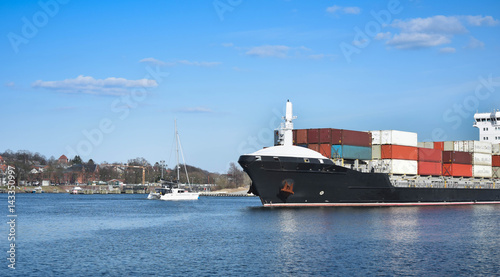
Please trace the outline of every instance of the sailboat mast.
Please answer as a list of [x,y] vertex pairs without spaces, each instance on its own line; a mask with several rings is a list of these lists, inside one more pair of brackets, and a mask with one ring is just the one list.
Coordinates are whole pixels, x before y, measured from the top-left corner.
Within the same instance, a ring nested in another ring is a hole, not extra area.
[[180,183],[180,170],[179,157],[178,140],[178,135],[176,119],[175,120],[175,129],[176,153],[177,171],[177,180],[178,186]]

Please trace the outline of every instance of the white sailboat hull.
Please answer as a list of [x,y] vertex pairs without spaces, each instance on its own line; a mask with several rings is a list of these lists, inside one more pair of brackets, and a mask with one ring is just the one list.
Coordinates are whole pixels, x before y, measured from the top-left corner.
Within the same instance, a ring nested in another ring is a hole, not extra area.
[[163,195],[161,195],[160,200],[168,200],[172,201],[179,200],[198,200],[199,198],[199,193],[195,192],[189,192],[182,189],[175,188],[168,192]]
[[174,201],[179,200],[198,200],[199,198],[199,193],[191,193],[173,194],[169,194],[171,193],[163,195],[160,198],[160,200]]
[[160,199],[161,196],[160,193],[151,192],[148,196],[147,199],[154,200]]

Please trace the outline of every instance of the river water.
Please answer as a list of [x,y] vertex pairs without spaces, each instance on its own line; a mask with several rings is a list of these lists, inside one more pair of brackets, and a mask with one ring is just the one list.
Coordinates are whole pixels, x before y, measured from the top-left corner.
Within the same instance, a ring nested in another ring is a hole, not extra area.
[[[402,276],[500,276],[500,205],[436,207],[336,208],[263,208],[257,197],[202,197],[197,201],[172,202],[146,199],[146,195],[80,195],[58,194],[17,194],[16,198],[15,269],[8,268],[9,224],[0,226],[1,246],[5,258],[0,269],[0,276]],[[3,194],[5,209],[4,222],[8,222],[7,195]]]

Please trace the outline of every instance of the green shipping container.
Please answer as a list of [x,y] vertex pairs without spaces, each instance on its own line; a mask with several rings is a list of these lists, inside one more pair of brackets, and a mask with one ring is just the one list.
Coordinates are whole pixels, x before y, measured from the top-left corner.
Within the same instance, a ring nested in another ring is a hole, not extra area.
[[372,160],[372,147],[359,146],[345,145],[332,145],[331,158],[338,159],[340,158],[347,159]]

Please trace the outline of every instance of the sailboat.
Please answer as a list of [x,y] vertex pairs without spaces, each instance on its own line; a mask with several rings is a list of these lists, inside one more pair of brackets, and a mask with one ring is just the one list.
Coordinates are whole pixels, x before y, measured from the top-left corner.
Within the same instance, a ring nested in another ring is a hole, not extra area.
[[[151,192],[147,199],[173,200],[199,200],[199,192],[193,192],[180,187],[185,185],[180,183],[180,174],[179,151],[179,147],[182,154],[183,160],[184,160],[184,156],[182,152],[182,148],[180,142],[179,133],[178,135],[177,124],[175,120],[175,128],[176,154],[177,166],[176,164],[177,172],[177,180],[174,182],[165,182],[162,188],[156,190],[156,192]],[[184,162],[184,166],[189,187],[192,185],[189,182],[189,178],[185,164],[185,160]]]

